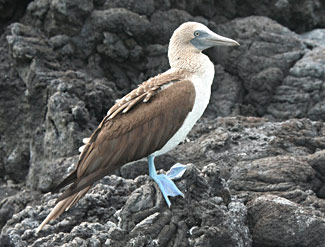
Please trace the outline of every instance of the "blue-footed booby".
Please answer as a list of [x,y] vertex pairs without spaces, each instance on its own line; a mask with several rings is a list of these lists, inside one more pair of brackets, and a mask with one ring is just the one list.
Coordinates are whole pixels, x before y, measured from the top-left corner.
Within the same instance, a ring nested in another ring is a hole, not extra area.
[[179,165],[174,165],[167,174],[157,174],[154,163],[154,158],[169,151],[182,142],[197,121],[201,117],[209,102],[214,74],[214,65],[202,51],[213,46],[221,45],[228,46],[236,46],[240,44],[234,40],[218,35],[202,24],[195,22],[186,22],[179,26],[174,32],[170,40],[168,51],[168,57],[171,68],[165,72],[149,79],[141,84],[135,89],[126,95],[110,108],[107,114],[92,135],[84,140],[85,145],[80,149],[81,153],[75,169],[62,183],[58,185],[58,190],[70,184],[69,188],[58,198],[56,206],[38,228],[39,232],[47,222],[56,218],[75,204],[80,198],[84,196],[95,182],[125,164],[147,157],[149,168],[149,176],[157,183],[168,206],[172,205],[168,196],[184,195],[176,186],[172,179],[181,177],[187,166]]

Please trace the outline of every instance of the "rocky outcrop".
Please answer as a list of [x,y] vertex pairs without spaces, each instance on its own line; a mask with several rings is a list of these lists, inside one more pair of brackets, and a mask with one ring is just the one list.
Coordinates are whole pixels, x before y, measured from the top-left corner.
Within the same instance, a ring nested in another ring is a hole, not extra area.
[[267,111],[271,113],[275,118],[280,119],[296,118],[307,117],[314,120],[320,119],[324,119],[325,115],[324,106],[324,93],[323,91],[325,75],[325,49],[324,45],[321,47],[317,47],[309,51],[292,67],[280,86],[276,88],[275,94],[272,98],[271,104],[268,107]]
[[[22,133],[29,136],[29,144],[24,146],[27,150],[13,150],[13,155],[8,157],[16,166],[6,162],[11,169],[5,169],[13,179],[20,178],[14,172],[21,174],[18,165],[25,165],[14,154],[20,155],[24,151],[31,156],[24,161],[31,165],[28,171],[27,183],[33,187],[47,192],[51,185],[59,179],[62,174],[58,173],[53,168],[53,164],[62,163],[60,159],[72,156],[81,144],[80,136],[89,136],[99,120],[104,114],[106,110],[104,106],[113,104],[115,97],[113,93],[116,89],[114,84],[103,78],[96,79],[81,71],[62,70],[57,60],[57,55],[51,47],[51,41],[44,36],[41,32],[28,26],[16,23],[11,26],[11,34],[7,38],[12,56],[15,60],[18,74],[25,85],[26,102],[29,108],[23,123],[19,127]],[[5,136],[9,134],[5,130]],[[43,176],[45,173],[51,176]]]
[[[174,199],[172,209],[167,207],[157,187],[148,180],[148,176],[141,176],[134,180],[126,180],[113,175],[94,187],[81,203],[67,214],[71,216],[47,226],[41,233],[35,235],[35,228],[38,224],[38,221],[46,215],[54,204],[55,196],[49,195],[45,197],[46,205],[33,208],[29,207],[17,214],[8,222],[3,231],[9,239],[16,239],[17,244],[35,246],[58,245],[66,244],[71,245],[101,245],[124,246],[132,243],[136,246],[147,245],[166,246],[171,244],[175,246],[214,246],[221,242],[231,246],[250,246],[251,240],[248,228],[245,224],[247,211],[243,203],[234,201],[229,203],[229,191],[223,188],[222,181],[217,175],[215,163],[204,167],[201,173],[194,165],[188,165],[187,171],[184,178],[177,184],[185,193],[185,199],[181,198]],[[222,190],[211,189],[215,186]],[[215,225],[217,219],[219,226]],[[25,224],[21,224],[22,220]]]
[[[179,197],[172,199],[172,207],[168,208],[155,184],[149,180],[148,175],[138,174],[135,179],[127,179],[114,175],[109,176],[99,182],[76,206],[48,225],[37,235],[36,228],[53,207],[57,196],[50,194],[45,195],[40,205],[26,208],[8,220],[2,231],[1,243],[17,243],[22,246],[71,245],[104,245],[123,246],[133,242],[136,246],[147,245],[167,246],[171,244],[175,246],[215,246],[221,243],[227,246],[287,246],[286,242],[301,243],[301,246],[322,246],[324,242],[323,234],[325,209],[323,184],[325,172],[322,164],[325,159],[325,152],[316,150],[324,149],[325,139],[318,136],[325,128],[324,124],[304,119],[273,123],[261,118],[228,117],[205,121],[198,124],[192,132],[187,142],[181,145],[169,155],[189,166],[184,177],[177,181],[177,186],[185,193],[185,198]],[[316,229],[319,234],[310,234]],[[161,158],[158,163],[165,162]],[[31,192],[26,190],[25,195]]]
[[255,15],[260,16],[266,16],[299,33],[313,29],[315,27],[320,26],[324,27],[325,23],[324,6],[324,2],[319,0],[303,0],[299,1],[299,5],[296,1],[288,0],[278,0],[270,1],[264,0],[260,1],[244,0],[239,3],[235,1],[229,1],[225,2],[221,0],[214,1],[212,0],[208,0],[203,3],[200,1],[183,1],[171,0],[172,6],[178,8],[185,10],[191,14],[202,16],[209,20],[211,20],[218,24],[227,22],[237,17],[243,17]]
[[[325,180],[325,136],[324,126],[325,114],[323,89],[324,77],[324,3],[316,0],[290,1],[240,1],[155,1],[151,0],[139,1],[125,0],[119,1],[33,0],[20,4],[16,1],[4,1],[0,6],[0,28],[4,27],[0,37],[0,227],[0,246],[106,246],[289,246],[324,246]],[[177,161],[189,165],[184,177],[177,182],[186,198],[172,198],[172,208],[168,209],[154,183],[148,179],[146,162],[127,165],[99,182],[76,206],[48,225],[37,236],[35,229],[53,207],[57,195],[48,193],[71,171],[78,158],[78,148],[82,143],[82,138],[89,136],[115,100],[149,77],[168,69],[167,44],[174,29],[184,22],[191,20],[202,22],[218,33],[238,40],[242,46],[235,48],[217,48],[206,51],[215,64],[216,75],[210,104],[203,118],[184,143],[166,155],[157,158],[157,168],[166,170]]]
[[6,29],[9,24],[17,21],[21,18],[22,18],[26,11],[27,5],[32,1],[30,0],[21,0],[23,1],[15,0],[2,0],[0,3],[0,34],[2,35],[3,33]]
[[[232,81],[226,90],[223,88],[221,92],[215,91],[217,95],[237,100],[236,104],[244,105],[245,108],[251,107],[254,111],[248,113],[258,116],[265,116],[267,107],[274,96],[274,92],[282,82],[292,66],[301,58],[305,51],[303,43],[296,34],[286,28],[267,18],[263,17],[249,17],[247,18],[237,19],[226,24],[217,26],[216,29],[218,33],[222,33],[239,41],[241,45],[240,49],[231,49],[227,50],[218,48],[211,50],[209,54],[216,63],[222,65],[225,70],[232,75],[237,76]],[[237,95],[229,94],[229,92],[234,91],[234,84],[241,88],[237,90]],[[215,85],[219,85],[219,77],[215,77]],[[245,113],[245,110],[238,108],[237,113]],[[225,115],[233,113],[229,111]],[[221,82],[222,88],[224,83],[225,82]],[[242,94],[243,90],[246,93]]]
[[289,243],[289,246],[323,246],[325,239],[323,232],[325,229],[325,224],[324,215],[319,213],[319,211],[311,208],[301,207],[300,205],[293,202],[282,197],[268,195],[259,197],[252,201],[248,205],[248,212],[252,231],[254,236],[253,240],[256,246],[284,246],[283,243]]

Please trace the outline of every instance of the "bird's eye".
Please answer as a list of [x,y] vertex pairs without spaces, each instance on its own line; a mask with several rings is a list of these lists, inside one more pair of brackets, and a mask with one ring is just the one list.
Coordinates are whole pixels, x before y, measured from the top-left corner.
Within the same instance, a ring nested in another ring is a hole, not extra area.
[[200,34],[198,31],[195,31],[194,34],[194,36],[198,37]]

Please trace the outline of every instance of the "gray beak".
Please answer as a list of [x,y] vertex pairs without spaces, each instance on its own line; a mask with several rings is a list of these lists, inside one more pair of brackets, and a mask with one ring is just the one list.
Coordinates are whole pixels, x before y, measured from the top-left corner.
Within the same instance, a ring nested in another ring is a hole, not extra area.
[[201,31],[199,36],[196,37],[190,41],[194,47],[195,46],[198,50],[202,51],[208,48],[215,46],[239,46],[240,44],[236,41],[229,38],[224,37],[213,32],[209,30],[210,31]]
[[213,33],[211,34],[209,34],[205,39],[205,41],[206,43],[212,45],[209,47],[214,46],[240,46],[240,44],[236,41],[232,39],[224,37],[220,35]]

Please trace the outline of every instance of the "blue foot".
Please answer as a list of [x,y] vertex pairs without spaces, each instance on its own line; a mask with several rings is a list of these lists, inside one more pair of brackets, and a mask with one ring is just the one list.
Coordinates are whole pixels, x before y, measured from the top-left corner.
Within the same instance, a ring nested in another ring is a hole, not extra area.
[[181,178],[185,172],[187,167],[186,165],[183,165],[179,163],[175,163],[177,164],[173,165],[167,173],[166,175],[173,180],[175,180]]
[[148,156],[149,174],[150,177],[156,182],[159,187],[164,198],[169,208],[171,204],[171,203],[168,197],[169,196],[176,196],[180,195],[184,198],[184,194],[180,191],[172,180],[173,179],[177,179],[181,177],[184,173],[186,169],[186,166],[179,164],[175,164],[166,175],[164,174],[159,174],[158,176],[154,165],[154,157],[152,156]]

